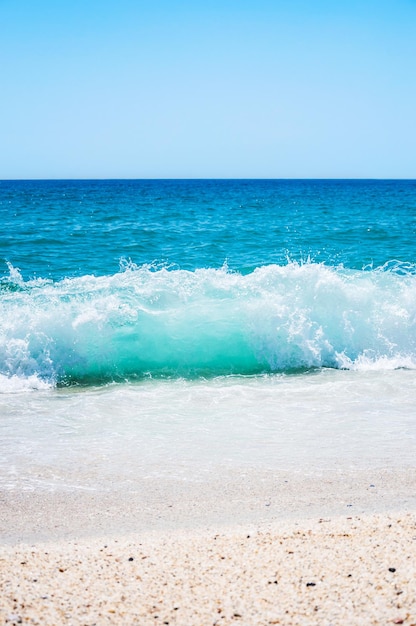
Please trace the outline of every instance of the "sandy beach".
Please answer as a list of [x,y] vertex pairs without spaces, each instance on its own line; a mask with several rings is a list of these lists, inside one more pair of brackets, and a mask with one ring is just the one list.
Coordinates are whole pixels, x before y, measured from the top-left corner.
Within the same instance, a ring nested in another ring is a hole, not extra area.
[[76,625],[109,624],[177,624],[182,626],[237,623],[246,625],[289,624],[321,625],[368,624],[416,624],[416,509],[412,492],[416,474],[412,470],[400,472],[377,471],[327,476],[326,480],[285,474],[277,476],[252,475],[231,483],[221,492],[216,484],[176,486],[166,484],[153,492],[148,484],[137,494],[82,494],[78,496],[28,493],[12,497],[2,493],[1,517],[3,542],[0,553],[0,621],[6,624]]

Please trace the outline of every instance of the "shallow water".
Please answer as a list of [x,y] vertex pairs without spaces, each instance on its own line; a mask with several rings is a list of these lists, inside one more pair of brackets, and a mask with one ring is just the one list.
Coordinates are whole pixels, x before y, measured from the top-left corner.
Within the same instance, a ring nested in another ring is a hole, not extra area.
[[0,395],[2,421],[0,486],[4,489],[134,489],[135,481],[148,477],[191,481],[208,479],[228,470],[245,472],[250,469],[289,470],[308,474],[331,470],[413,467],[416,447],[416,422],[414,415],[416,371],[362,372],[322,370],[316,373],[290,376],[229,377],[206,380],[147,381],[140,383],[85,389],[49,390],[35,393]]

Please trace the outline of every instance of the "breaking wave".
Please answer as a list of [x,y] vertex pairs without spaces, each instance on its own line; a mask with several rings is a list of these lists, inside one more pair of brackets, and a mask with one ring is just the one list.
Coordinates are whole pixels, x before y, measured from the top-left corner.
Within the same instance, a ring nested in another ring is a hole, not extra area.
[[314,368],[377,369],[416,368],[416,275],[413,266],[392,262],[382,268],[359,271],[311,263],[261,266],[246,275],[222,269],[199,269],[192,271],[129,264],[117,274],[97,277],[90,275],[55,282],[43,279],[24,281],[18,270],[10,266],[10,275],[0,283],[0,390],[38,389],[61,384],[95,384],[148,377],[192,377],[305,371]]

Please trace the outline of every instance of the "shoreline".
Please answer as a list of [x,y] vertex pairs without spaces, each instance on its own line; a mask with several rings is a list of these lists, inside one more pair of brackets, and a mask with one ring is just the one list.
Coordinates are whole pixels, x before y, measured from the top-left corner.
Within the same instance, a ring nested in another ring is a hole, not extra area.
[[218,526],[225,526],[311,518],[326,515],[336,516],[381,513],[390,513],[395,511],[416,510],[416,468],[403,467],[391,469],[335,469],[318,472],[249,469],[245,472],[217,471],[204,480],[182,480],[150,477],[137,479],[134,484],[122,489],[92,490],[4,490],[0,492],[0,536],[3,544],[30,543],[44,541],[154,531],[170,531]]
[[167,624],[181,626],[231,625],[258,626],[273,624],[330,626],[381,624],[416,625],[416,597],[413,590],[416,577],[416,469],[327,472],[319,476],[288,472],[249,472],[240,478],[227,476],[220,491],[220,478],[205,483],[141,481],[134,491],[98,493],[1,493],[0,600],[0,622],[10,625],[26,623],[48,626],[64,624],[70,626],[111,624],[134,625]]

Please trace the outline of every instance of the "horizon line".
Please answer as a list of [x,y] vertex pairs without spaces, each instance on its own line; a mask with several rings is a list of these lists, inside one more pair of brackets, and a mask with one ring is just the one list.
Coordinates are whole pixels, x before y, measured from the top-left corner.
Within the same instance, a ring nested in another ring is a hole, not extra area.
[[136,177],[79,177],[81,178],[72,177],[35,178],[0,178],[0,182],[33,182],[88,181],[177,181],[416,181],[416,178],[400,177]]

